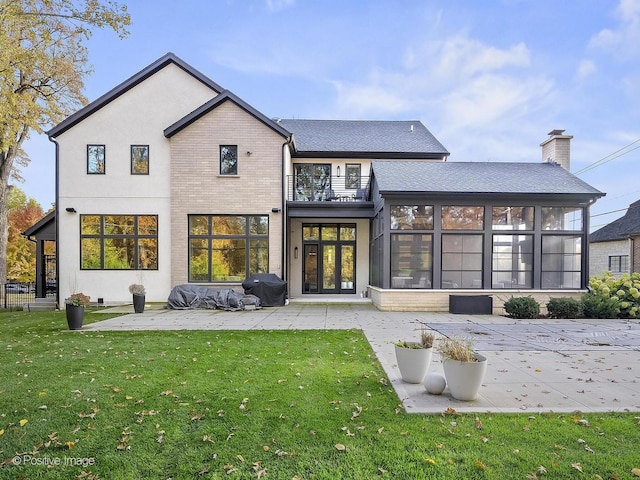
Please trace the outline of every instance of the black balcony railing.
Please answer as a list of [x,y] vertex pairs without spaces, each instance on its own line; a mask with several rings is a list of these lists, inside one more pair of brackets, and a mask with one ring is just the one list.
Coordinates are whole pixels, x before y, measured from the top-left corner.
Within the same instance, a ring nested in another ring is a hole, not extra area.
[[328,176],[316,177],[297,175],[287,176],[287,200],[298,202],[364,202],[367,198],[367,189],[368,185],[357,185],[352,179],[349,183],[344,176]]

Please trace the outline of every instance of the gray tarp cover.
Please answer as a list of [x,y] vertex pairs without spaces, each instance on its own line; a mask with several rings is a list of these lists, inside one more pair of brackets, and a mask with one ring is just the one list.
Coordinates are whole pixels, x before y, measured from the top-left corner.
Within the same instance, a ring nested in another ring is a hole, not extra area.
[[212,289],[202,286],[185,284],[176,286],[172,289],[167,302],[167,308],[176,309],[220,309],[230,311],[244,310],[245,305],[244,300],[246,296],[232,289]]

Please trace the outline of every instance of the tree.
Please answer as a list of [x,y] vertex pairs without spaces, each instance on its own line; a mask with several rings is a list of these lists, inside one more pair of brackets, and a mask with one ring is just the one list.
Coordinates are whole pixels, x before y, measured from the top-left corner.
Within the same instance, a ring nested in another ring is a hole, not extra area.
[[[127,27],[131,22],[126,7],[109,0],[102,3],[98,0],[0,0],[0,259],[6,259],[7,248],[9,180],[20,180],[19,167],[27,165],[28,161],[21,147],[32,131],[41,133],[49,126],[53,126],[85,104],[86,100],[82,93],[84,77],[91,71],[88,61],[86,43],[94,29],[112,28],[122,39],[128,34]],[[0,261],[0,283],[5,281],[7,274],[5,261]]]
[[38,202],[32,198],[27,199],[26,194],[20,189],[14,186],[10,190],[7,207],[8,211],[8,221],[7,260],[7,278],[23,283],[35,281],[35,271],[36,253],[35,243],[22,236],[22,233],[37,222],[44,216],[42,208]]

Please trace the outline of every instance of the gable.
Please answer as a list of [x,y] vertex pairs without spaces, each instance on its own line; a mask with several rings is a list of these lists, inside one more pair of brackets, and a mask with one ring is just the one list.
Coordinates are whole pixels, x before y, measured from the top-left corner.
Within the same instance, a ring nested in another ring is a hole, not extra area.
[[640,234],[640,199],[630,205],[624,215],[605,226],[591,233],[589,239],[590,243],[595,242],[601,242],[621,240],[630,236],[634,236]]
[[174,66],[187,75],[193,78],[200,84],[210,90],[212,95],[220,93],[223,89],[213,81],[183,61],[172,53],[168,53],[97,99],[75,113],[47,132],[50,137],[57,137],[106,106],[170,65]]

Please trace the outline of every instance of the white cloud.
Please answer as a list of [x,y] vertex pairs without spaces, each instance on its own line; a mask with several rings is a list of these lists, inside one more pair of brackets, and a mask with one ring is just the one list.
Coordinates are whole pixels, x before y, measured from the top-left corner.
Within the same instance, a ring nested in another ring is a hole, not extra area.
[[613,29],[608,28],[602,30],[592,37],[589,44],[590,47],[603,49],[620,57],[631,56],[637,56],[639,52],[640,42],[640,0],[621,0],[615,12],[615,16],[619,22],[618,26]]
[[266,3],[268,10],[272,11],[276,11],[281,10],[285,8],[287,8],[295,4],[295,0],[266,0]]
[[586,78],[597,72],[597,67],[594,61],[588,60],[584,60],[580,62],[580,63],[576,72],[576,76],[580,79]]

